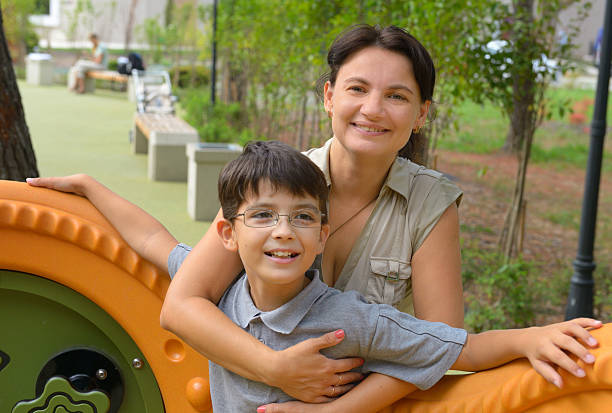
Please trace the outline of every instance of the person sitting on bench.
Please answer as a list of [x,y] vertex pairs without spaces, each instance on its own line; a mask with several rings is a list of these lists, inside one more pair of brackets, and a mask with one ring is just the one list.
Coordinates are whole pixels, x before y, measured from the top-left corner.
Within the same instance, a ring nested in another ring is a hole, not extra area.
[[107,68],[108,58],[108,54],[107,50],[99,41],[97,34],[93,33],[88,36],[92,44],[92,55],[91,59],[80,59],[71,68],[68,75],[68,85],[70,90],[80,94],[85,93],[85,78],[88,71],[97,70],[104,70]]

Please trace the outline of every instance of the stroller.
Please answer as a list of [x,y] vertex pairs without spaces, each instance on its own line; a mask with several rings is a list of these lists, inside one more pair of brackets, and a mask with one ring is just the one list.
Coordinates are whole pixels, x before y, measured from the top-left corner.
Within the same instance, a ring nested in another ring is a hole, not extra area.
[[153,70],[141,71],[134,69],[132,72],[132,79],[137,105],[138,113],[175,114],[174,104],[177,100],[176,96],[172,94],[172,88],[170,78],[168,72],[164,70]]

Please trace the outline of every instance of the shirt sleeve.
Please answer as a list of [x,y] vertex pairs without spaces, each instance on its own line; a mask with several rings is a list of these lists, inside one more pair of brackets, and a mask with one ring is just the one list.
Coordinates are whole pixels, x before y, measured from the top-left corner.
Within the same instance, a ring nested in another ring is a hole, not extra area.
[[178,243],[174,248],[169,255],[167,264],[168,268],[168,272],[171,278],[173,278],[187,256],[191,251],[192,247],[182,243]]
[[422,244],[439,220],[441,216],[451,204],[455,203],[459,206],[463,193],[457,186],[445,177],[436,172],[436,175],[422,174],[415,177],[417,188],[413,189],[418,195],[419,202],[412,203],[419,209],[409,212],[413,217],[413,229],[412,233],[413,255]]
[[381,305],[375,331],[369,349],[367,360],[363,367],[363,373],[375,372],[391,376],[412,383],[422,390],[428,389],[440,380],[457,359],[467,338],[467,331],[460,329],[454,328],[442,323],[420,320],[386,305]]

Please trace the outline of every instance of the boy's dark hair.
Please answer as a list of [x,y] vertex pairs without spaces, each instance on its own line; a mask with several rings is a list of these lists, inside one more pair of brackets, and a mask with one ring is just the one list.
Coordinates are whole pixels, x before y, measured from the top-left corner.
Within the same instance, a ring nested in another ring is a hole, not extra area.
[[327,209],[328,190],[326,181],[323,173],[310,159],[287,144],[275,141],[258,141],[248,143],[240,156],[227,164],[220,174],[218,182],[218,194],[223,213],[223,217],[228,220],[232,219],[239,213],[238,209],[248,196],[257,196],[260,182],[265,181],[269,182],[275,190],[288,190],[292,195],[302,196],[307,194],[318,200],[323,223],[327,222]]

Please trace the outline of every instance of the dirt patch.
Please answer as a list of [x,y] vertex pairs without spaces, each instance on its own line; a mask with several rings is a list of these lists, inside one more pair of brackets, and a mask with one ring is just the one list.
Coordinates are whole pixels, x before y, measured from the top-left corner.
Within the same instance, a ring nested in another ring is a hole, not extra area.
[[[574,167],[562,167],[531,163],[528,170],[526,197],[527,201],[526,230],[523,245],[523,258],[541,263],[541,282],[559,279],[559,274],[572,274],[571,264],[576,255],[578,242],[578,234],[585,176],[585,171]],[[459,210],[462,227],[462,238],[478,244],[480,248],[492,251],[496,249],[506,211],[510,202],[517,169],[517,162],[514,157],[500,154],[484,155],[439,151],[437,169],[451,176],[464,192],[462,204]],[[612,179],[604,175],[601,180],[596,249],[596,260],[601,269],[610,268],[611,225],[607,213],[612,207]],[[565,299],[561,299],[562,305],[557,304],[556,316],[546,317],[546,321],[560,320],[564,312]]]

